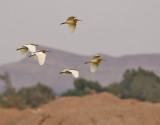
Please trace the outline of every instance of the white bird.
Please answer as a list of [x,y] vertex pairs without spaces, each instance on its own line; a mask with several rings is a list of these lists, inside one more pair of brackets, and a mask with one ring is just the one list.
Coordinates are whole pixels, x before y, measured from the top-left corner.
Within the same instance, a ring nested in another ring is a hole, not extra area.
[[34,56],[34,59],[37,60],[38,60],[39,64],[42,65],[44,64],[46,57],[46,52],[50,52],[51,51],[43,50],[39,50],[35,52],[31,55],[28,57]]
[[70,17],[68,17],[67,21],[66,21],[62,23],[61,22],[61,26],[63,24],[68,24],[69,28],[69,31],[72,33],[75,31],[76,25],[78,21],[82,21],[83,20],[75,19],[77,17],[72,16]]
[[65,69],[59,73],[61,74],[65,74],[63,73],[67,74],[71,74],[76,78],[80,77],[79,76],[79,71],[75,69]]
[[92,59],[84,63],[86,64],[91,63],[90,67],[90,71],[93,73],[96,72],[97,68],[98,70],[99,63],[103,62],[101,61],[106,61],[108,60],[104,60],[99,57],[102,55],[95,55],[97,56],[93,56]]
[[17,48],[17,51],[20,50],[20,52],[22,55],[26,54],[28,50],[32,53],[36,52],[36,46],[37,46],[39,45],[31,44],[25,44],[27,45],[23,45],[21,48]]

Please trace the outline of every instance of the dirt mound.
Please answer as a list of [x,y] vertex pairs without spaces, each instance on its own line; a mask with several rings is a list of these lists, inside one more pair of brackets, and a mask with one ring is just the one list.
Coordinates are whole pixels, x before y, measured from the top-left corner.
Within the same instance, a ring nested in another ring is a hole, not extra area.
[[16,125],[17,121],[18,121],[22,119],[28,115],[28,113],[26,112],[15,109],[6,109],[0,108],[0,125]]
[[160,125],[160,104],[155,104],[137,101],[138,100],[122,100],[117,97],[107,93],[100,93],[102,94],[87,95],[89,96],[79,97],[66,97],[60,98],[47,104],[42,106],[35,110],[30,109],[24,110],[26,111],[21,111],[13,109],[0,109],[0,125],[55,125]]

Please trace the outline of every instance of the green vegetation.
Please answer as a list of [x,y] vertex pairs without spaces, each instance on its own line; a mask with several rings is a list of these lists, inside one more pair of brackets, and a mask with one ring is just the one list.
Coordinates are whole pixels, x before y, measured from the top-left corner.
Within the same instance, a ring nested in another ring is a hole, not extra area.
[[30,107],[34,108],[40,106],[38,105],[44,104],[50,101],[51,100],[55,99],[54,93],[52,89],[46,86],[39,83],[37,85],[30,87],[24,87],[17,91],[12,87],[11,81],[8,73],[3,74],[5,75],[0,75],[0,79],[4,81],[5,85],[5,89],[7,90],[1,94],[0,95],[0,106],[8,108],[13,107],[17,108],[22,109],[29,107]]
[[71,89],[66,92],[65,92],[60,96],[81,96],[92,93],[97,93],[102,91],[102,87],[101,86],[98,82],[88,81],[82,78],[78,78],[80,79],[76,79],[74,82],[74,89]]
[[46,86],[41,84],[42,83],[38,83],[37,85],[30,87],[25,87],[21,88],[17,93],[14,89],[14,91],[10,91],[6,90],[5,92],[0,95],[0,104],[2,107],[11,108],[9,107],[14,107],[22,109],[29,107],[35,108],[36,107],[41,106],[39,105],[44,104],[55,98],[54,94],[52,89]]
[[53,90],[50,88],[46,86],[41,84],[42,83],[39,83],[35,86],[34,86],[26,88],[21,88],[18,92],[18,93],[22,98],[23,102],[27,105],[30,105],[32,107],[37,107],[42,104],[44,104],[55,98],[54,95]]
[[119,96],[123,99],[130,98],[134,98],[143,101],[156,102],[160,102],[160,78],[152,72],[144,70],[145,69],[140,68],[136,70],[132,69],[133,70],[126,70],[123,76],[123,80],[122,81],[118,83],[114,83],[106,87],[102,88],[98,82],[88,81],[84,79],[81,78],[74,81],[74,89],[71,89],[61,95],[64,96],[81,96],[92,93],[97,93],[105,91],[112,93]]
[[134,98],[142,101],[159,102],[160,102],[160,78],[157,76],[152,72],[144,70],[140,68],[136,71],[137,70],[126,70],[126,71],[123,76],[123,80],[119,83],[115,83],[110,85],[110,86],[104,88],[104,91],[107,91],[117,95],[121,95],[119,96],[124,99],[127,98]]

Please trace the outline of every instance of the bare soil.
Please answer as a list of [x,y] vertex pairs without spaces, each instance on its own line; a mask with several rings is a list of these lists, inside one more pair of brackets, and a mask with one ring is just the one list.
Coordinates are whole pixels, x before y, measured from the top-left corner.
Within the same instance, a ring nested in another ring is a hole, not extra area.
[[63,97],[51,102],[36,109],[19,110],[15,109],[4,109],[0,108],[0,125],[160,125],[160,103],[154,104],[146,102],[141,102],[137,100],[130,99],[126,100],[122,100],[115,96],[111,94],[107,93],[99,93],[101,94],[86,95],[88,96],[80,97]]

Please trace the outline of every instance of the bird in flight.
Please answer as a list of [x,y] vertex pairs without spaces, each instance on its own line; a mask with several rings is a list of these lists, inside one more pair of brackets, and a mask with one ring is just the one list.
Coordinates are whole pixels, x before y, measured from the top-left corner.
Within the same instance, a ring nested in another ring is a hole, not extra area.
[[34,59],[37,60],[38,60],[39,64],[42,65],[44,64],[46,57],[46,52],[50,52],[51,51],[43,50],[39,50],[35,52],[32,52],[34,53],[29,56],[29,57],[34,56]]
[[75,69],[64,69],[64,70],[59,73],[62,74],[71,74],[76,78],[80,77],[79,76],[79,71]]
[[61,25],[66,24],[68,24],[69,28],[69,31],[72,33],[75,31],[76,25],[78,21],[83,21],[75,18],[77,17],[72,16],[70,17],[68,17],[66,21],[62,23],[61,24]]
[[17,51],[20,50],[20,52],[22,55],[26,54],[28,50],[32,53],[36,52],[36,46],[37,46],[39,45],[31,44],[25,44],[27,45],[23,45],[21,48],[17,48]]
[[97,68],[98,70],[99,63],[103,62],[101,61],[106,61],[108,60],[104,60],[100,58],[102,56],[100,55],[96,55],[92,57],[92,59],[84,63],[86,64],[91,63],[90,67],[90,71],[93,73],[96,72]]

